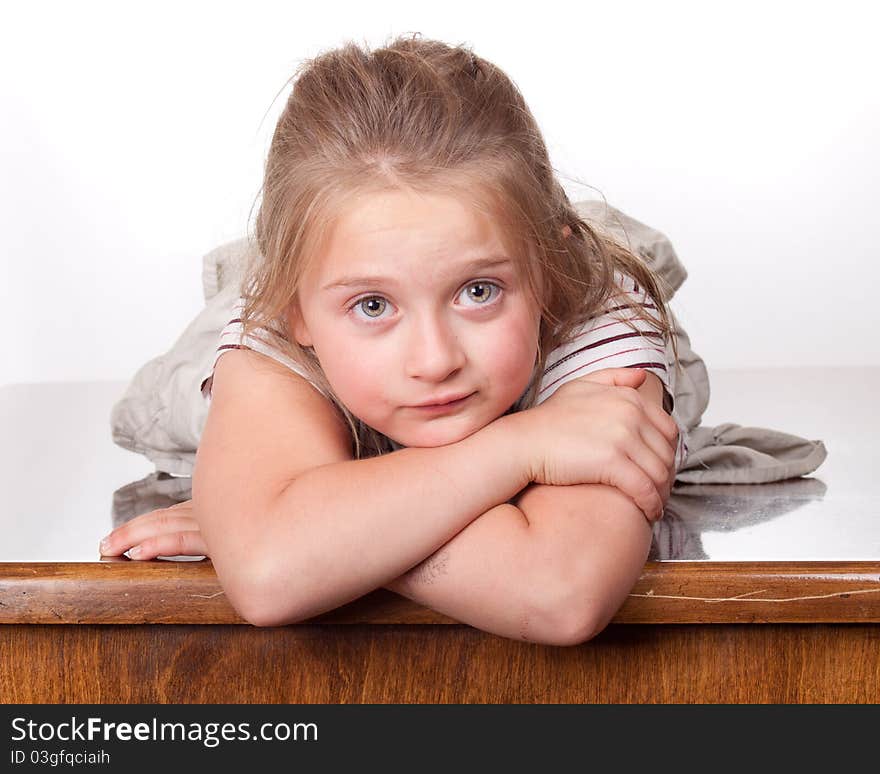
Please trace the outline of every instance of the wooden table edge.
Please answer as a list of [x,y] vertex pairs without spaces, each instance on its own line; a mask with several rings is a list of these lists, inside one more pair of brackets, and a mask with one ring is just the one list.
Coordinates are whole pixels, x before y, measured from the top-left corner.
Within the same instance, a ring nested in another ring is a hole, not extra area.
[[[638,624],[719,623],[880,623],[880,562],[850,561],[842,562],[650,562],[612,622]],[[0,624],[247,624],[229,604],[209,560],[199,562],[127,561],[0,563]],[[353,624],[455,624],[459,622],[382,588],[304,623]]]

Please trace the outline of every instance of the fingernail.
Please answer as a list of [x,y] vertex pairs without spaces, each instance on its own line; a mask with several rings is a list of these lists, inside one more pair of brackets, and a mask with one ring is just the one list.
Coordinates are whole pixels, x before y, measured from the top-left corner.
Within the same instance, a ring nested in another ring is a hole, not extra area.
[[135,558],[140,555],[141,551],[142,550],[140,545],[132,547],[129,551],[130,556]]
[[108,535],[101,540],[100,545],[100,549],[102,553],[106,553],[110,548],[110,536]]

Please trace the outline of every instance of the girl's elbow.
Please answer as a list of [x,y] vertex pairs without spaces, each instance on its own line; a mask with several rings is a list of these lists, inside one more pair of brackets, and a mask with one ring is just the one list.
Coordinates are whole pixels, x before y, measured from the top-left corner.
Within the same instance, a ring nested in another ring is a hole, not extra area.
[[267,599],[258,589],[252,587],[247,589],[242,589],[233,604],[240,616],[249,624],[256,627],[274,627],[281,626],[295,622],[285,615],[278,605]]
[[605,629],[615,613],[615,609],[610,606],[608,601],[576,589],[572,584],[563,584],[561,588],[557,587],[557,593],[545,598],[541,641],[545,644],[560,646],[570,646],[579,645],[592,639]]
[[289,622],[281,619],[280,611],[272,604],[266,604],[259,591],[250,586],[234,590],[227,588],[227,597],[230,603],[240,617],[247,623],[257,627],[273,627],[285,624]]
[[223,584],[227,598],[240,617],[250,624],[257,627],[274,627],[297,623],[307,618],[307,614],[299,614],[295,601],[284,595],[280,594],[269,573],[256,571],[252,568],[249,572],[231,579]]
[[556,622],[551,631],[551,640],[548,644],[567,647],[582,644],[592,639],[605,629],[612,616],[607,615],[596,606],[587,604],[585,608],[566,612],[557,616]]
[[239,615],[249,624],[255,627],[266,628],[283,626],[298,622],[295,620],[291,620],[286,616],[280,615],[278,611],[270,609],[247,608],[239,611]]
[[272,601],[263,600],[255,593],[253,596],[241,599],[238,603],[233,604],[241,618],[253,626],[263,628],[284,626],[301,622],[308,619],[308,614],[299,614],[288,606],[283,607]]

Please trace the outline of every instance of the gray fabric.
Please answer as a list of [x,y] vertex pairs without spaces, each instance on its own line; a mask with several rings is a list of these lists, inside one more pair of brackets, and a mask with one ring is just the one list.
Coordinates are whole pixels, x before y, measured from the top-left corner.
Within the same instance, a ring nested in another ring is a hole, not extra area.
[[211,367],[221,331],[230,318],[232,308],[239,295],[238,283],[230,283],[212,296],[204,308],[186,328],[168,352],[149,361],[137,371],[122,397],[111,410],[111,428],[113,441],[124,448],[144,455],[156,465],[156,470],[179,476],[190,476],[195,462],[195,454],[208,411],[208,403],[199,391],[202,374]]
[[[218,247],[203,258],[202,277],[206,304],[169,350],[138,369],[125,393],[111,411],[111,431],[115,444],[144,455],[154,463],[158,471],[180,476],[191,476],[196,452],[209,407],[200,390],[201,379],[210,371],[220,333],[231,317],[232,308],[240,293],[240,282],[245,261],[254,254],[254,246],[245,238]],[[689,452],[678,472],[677,483],[766,483],[809,474],[821,464],[827,453],[823,443],[771,429],[740,426],[729,422],[712,428],[699,424],[710,399],[709,377],[703,360],[692,350],[689,337],[672,312],[681,370],[671,369],[671,383],[676,412],[689,431]],[[667,237],[603,202],[588,201],[575,204],[580,215],[640,255],[659,276],[664,299],[669,302],[688,276]],[[672,343],[667,344],[667,359],[672,362]]]

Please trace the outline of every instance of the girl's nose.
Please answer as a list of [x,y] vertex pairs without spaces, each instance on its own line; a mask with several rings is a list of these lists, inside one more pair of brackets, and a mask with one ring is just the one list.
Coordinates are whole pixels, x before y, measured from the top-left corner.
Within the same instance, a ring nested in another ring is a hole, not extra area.
[[406,354],[406,375],[411,378],[423,379],[427,381],[440,382],[463,367],[465,360],[465,353],[454,331],[442,322],[432,320],[419,323],[411,335]]

